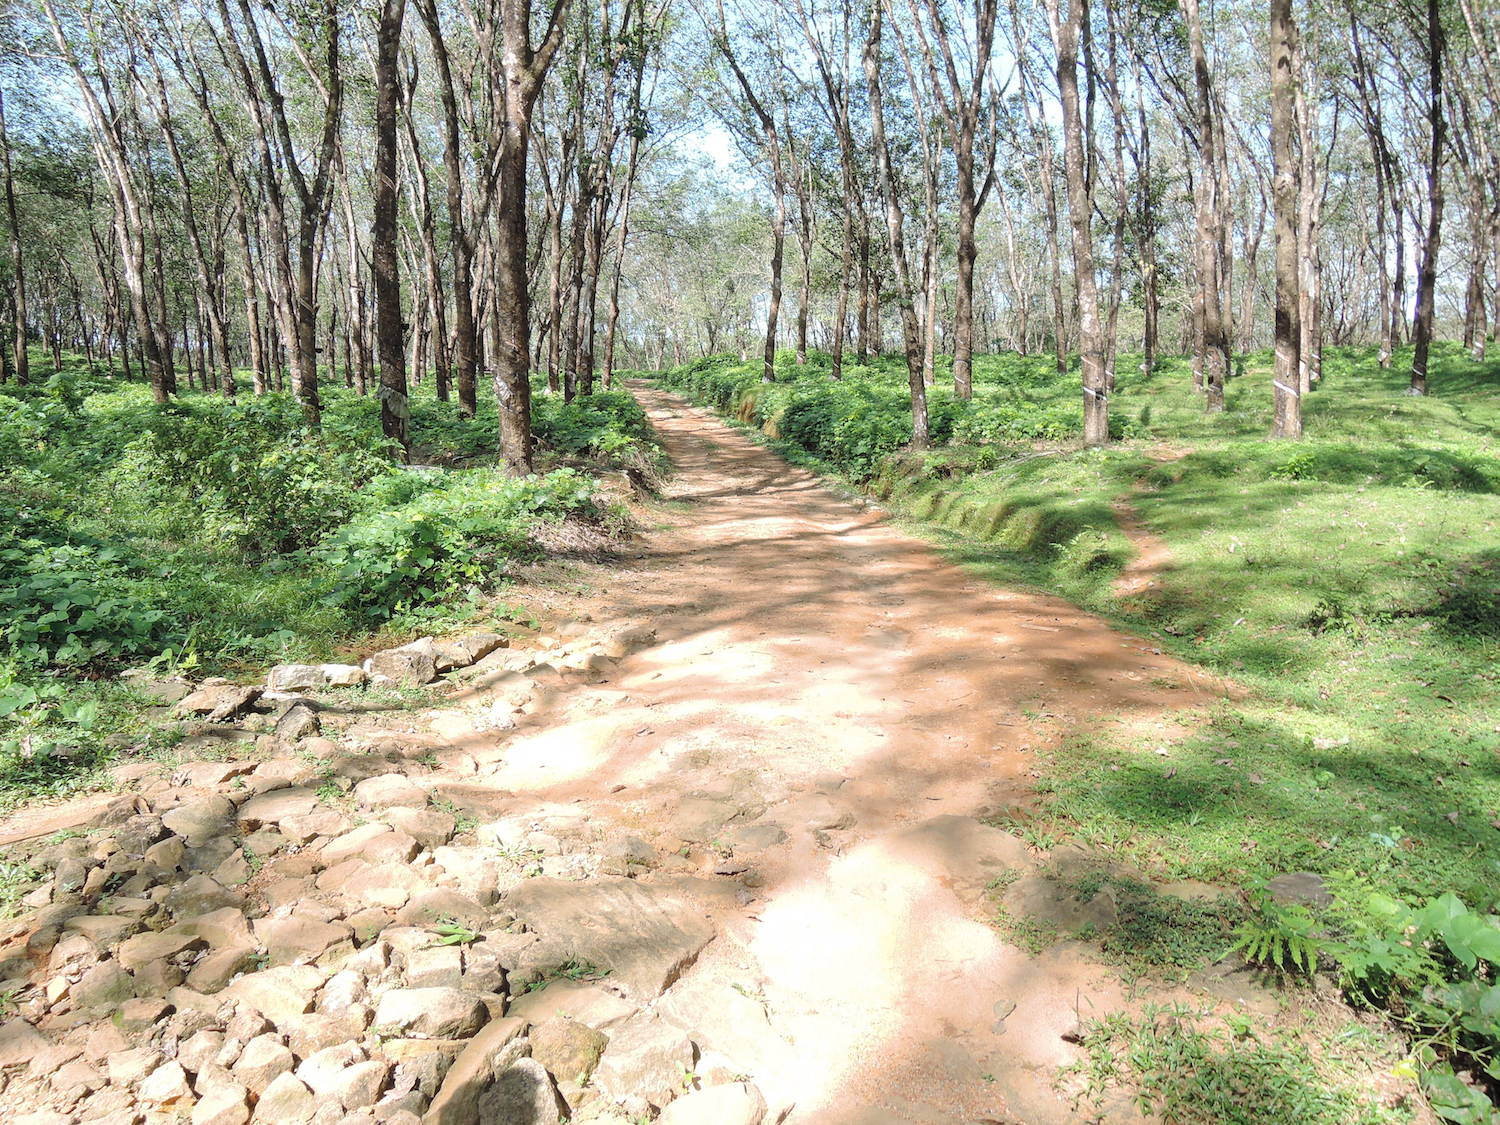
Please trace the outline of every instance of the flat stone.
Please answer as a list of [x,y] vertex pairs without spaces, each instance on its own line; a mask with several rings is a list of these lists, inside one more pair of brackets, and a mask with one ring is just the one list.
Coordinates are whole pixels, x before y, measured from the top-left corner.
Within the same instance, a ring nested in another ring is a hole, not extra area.
[[418,1038],[461,1038],[475,1034],[489,1020],[489,1010],[477,996],[456,988],[431,987],[398,989],[385,993],[379,1000],[374,1021],[376,1027]]
[[286,817],[301,816],[310,813],[318,804],[317,794],[312,790],[300,787],[287,787],[256,795],[239,807],[238,816],[240,828],[244,831],[252,831],[268,825],[273,826]]
[[371,823],[357,827],[326,843],[319,854],[325,863],[331,865],[356,857],[372,862],[388,862],[405,863],[411,861],[421,848],[413,836],[382,823]]
[[1267,883],[1267,889],[1275,903],[1282,906],[1299,905],[1322,909],[1332,905],[1334,901],[1333,895],[1328,891],[1323,877],[1313,872],[1293,872],[1276,876]]
[[148,965],[202,945],[203,939],[191,934],[167,932],[147,932],[129,938],[117,948],[116,954],[122,968],[131,972],[136,972]]
[[728,802],[698,798],[687,798],[678,802],[667,818],[663,827],[665,832],[677,839],[692,843],[705,842],[717,838],[722,829],[738,812],[736,806]]
[[311,1091],[291,1073],[283,1073],[261,1094],[254,1111],[253,1120],[282,1125],[303,1125],[311,1121],[317,1110],[317,1103]]
[[693,1045],[682,1031],[656,1017],[643,1014],[616,1026],[609,1033],[609,1043],[594,1072],[592,1082],[606,1097],[619,1101],[637,1097],[653,1108],[665,1107],[681,1089],[683,1073],[693,1067]]
[[289,965],[270,968],[243,976],[233,982],[223,991],[226,997],[246,1004],[266,1018],[278,1024],[288,1017],[302,1015],[311,1009],[314,996],[324,981],[324,974],[309,965]]
[[582,881],[541,878],[527,880],[507,894],[504,905],[527,927],[558,943],[567,956],[609,971],[611,983],[629,998],[652,1000],[677,980],[714,936],[713,928],[688,901],[666,888],[644,886],[636,880],[611,876]]
[[402,774],[390,773],[364,779],[355,785],[353,795],[361,804],[374,809],[383,809],[397,806],[418,809],[424,808],[428,802],[427,791]]
[[294,912],[290,916],[258,919],[253,924],[255,940],[266,949],[270,965],[288,965],[305,963],[315,960],[331,947],[351,937],[353,932],[347,925],[326,922]]
[[221,1081],[199,1091],[200,1097],[192,1112],[191,1125],[245,1125],[250,1119],[250,1110],[248,1102],[248,1092],[244,1087],[234,1083]]
[[69,993],[75,1006],[81,1009],[104,1007],[113,1008],[134,995],[136,986],[133,978],[112,958],[92,967],[75,983]]
[[0,1025],[0,1068],[4,1068],[28,1064],[37,1053],[48,1046],[48,1041],[29,1023],[17,1017]]
[[763,1096],[754,1085],[744,1082],[713,1087],[689,1093],[668,1105],[657,1120],[657,1125],[759,1125],[765,1118],[767,1106]]

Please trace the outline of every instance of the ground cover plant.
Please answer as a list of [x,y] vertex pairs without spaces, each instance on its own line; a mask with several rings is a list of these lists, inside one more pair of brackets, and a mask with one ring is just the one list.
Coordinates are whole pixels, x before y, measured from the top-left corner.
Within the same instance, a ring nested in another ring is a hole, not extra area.
[[31,386],[0,385],[0,729],[0,789],[8,806],[39,791],[87,782],[109,755],[110,737],[134,729],[142,704],[112,678],[131,664],[210,675],[252,670],[280,660],[324,658],[379,631],[389,640],[474,614],[488,593],[542,553],[547,529],[568,521],[619,527],[592,473],[628,469],[655,479],[663,460],[639,405],[619,391],[570,404],[539,394],[535,413],[542,460],[537,474],[516,480],[495,467],[493,403],[469,419],[419,386],[413,410],[418,466],[402,466],[381,434],[375,400],[330,385],[322,429],[309,432],[291,395],[223,397],[189,393],[160,408],[141,383],[92,372],[79,357],[67,357],[61,372]]

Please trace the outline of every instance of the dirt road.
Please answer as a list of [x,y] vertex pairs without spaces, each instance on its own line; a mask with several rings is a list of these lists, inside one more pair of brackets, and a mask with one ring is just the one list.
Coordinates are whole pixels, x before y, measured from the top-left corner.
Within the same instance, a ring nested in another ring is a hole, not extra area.
[[597,625],[649,622],[656,640],[589,684],[557,695],[551,709],[513,736],[463,740],[486,765],[472,785],[494,788],[497,807],[585,808],[591,823],[633,828],[665,848],[683,847],[704,871],[720,856],[755,864],[738,900],[701,893],[720,936],[661,1002],[757,1080],[773,1105],[793,1106],[789,1120],[808,1124],[1071,1120],[1052,1088],[1053,1068],[1071,1057],[1061,1033],[1114,1001],[1116,986],[1067,943],[1034,960],[1003,943],[986,921],[985,882],[1030,862],[1018,842],[975,821],[1026,807],[1034,750],[1079,725],[1157,722],[1167,712],[1204,705],[1216,690],[1199,674],[1059,599],[992,588],[968,575],[869,508],[849,502],[680,398],[641,385],[635,388],[676,464],[662,526],[590,605]]

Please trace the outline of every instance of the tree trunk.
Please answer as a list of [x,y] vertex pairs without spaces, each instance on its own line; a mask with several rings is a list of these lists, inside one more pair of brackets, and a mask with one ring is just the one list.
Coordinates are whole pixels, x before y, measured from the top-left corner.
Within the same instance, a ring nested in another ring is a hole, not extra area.
[[1428,215],[1418,279],[1417,301],[1413,326],[1413,355],[1408,394],[1421,396],[1428,393],[1428,364],[1435,310],[1435,292],[1444,198],[1442,166],[1446,125],[1442,102],[1443,62],[1445,39],[1441,18],[1439,0],[1427,0],[1427,49],[1429,76],[1429,94],[1428,123],[1430,148],[1427,171],[1428,187]]
[[1301,389],[1298,383],[1300,336],[1299,325],[1299,210],[1297,172],[1292,141],[1297,128],[1295,88],[1299,72],[1292,0],[1270,0],[1271,83],[1271,127],[1273,158],[1273,197],[1276,277],[1274,395],[1274,437],[1295,439],[1302,437]]
[[1103,340],[1093,254],[1091,222],[1093,203],[1091,185],[1086,175],[1084,121],[1080,112],[1077,69],[1078,44],[1087,0],[1044,0],[1057,57],[1057,77],[1064,136],[1064,161],[1078,298],[1080,351],[1083,385],[1084,443],[1093,447],[1109,442],[1107,396],[1104,366],[1105,344]]
[[382,432],[386,439],[397,444],[403,461],[410,462],[409,409],[399,275],[397,235],[398,202],[397,163],[398,119],[400,100],[398,61],[405,0],[383,0],[377,27],[375,71],[376,87],[373,221],[371,229],[372,271],[375,292]]
[[3,91],[0,91],[0,156],[3,160],[3,183],[9,231],[9,248],[13,271],[12,286],[14,367],[17,385],[29,384],[30,372],[28,351],[26,278],[13,177],[10,140],[4,110]]

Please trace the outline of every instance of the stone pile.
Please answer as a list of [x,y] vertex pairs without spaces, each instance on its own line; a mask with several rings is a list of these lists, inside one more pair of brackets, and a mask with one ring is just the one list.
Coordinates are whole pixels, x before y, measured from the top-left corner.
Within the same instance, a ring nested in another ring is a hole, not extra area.
[[[593,840],[575,811],[481,822],[441,794],[440,776],[424,761],[432,747],[357,747],[323,736],[315,692],[386,681],[423,684],[448,671],[514,677],[516,669],[483,664],[503,640],[483,635],[444,641],[427,639],[373,656],[362,665],[284,665],[271,669],[264,687],[209,681],[161,696],[181,713],[221,724],[236,719],[253,740],[226,745],[272,756],[189,762],[167,775],[134,770],[135,792],[116,798],[89,829],[46,842],[27,858],[45,878],[25,900],[26,916],[0,926],[0,991],[11,1009],[0,1027],[0,1101],[19,1122],[324,1125],[633,1122],[654,1117],[680,1125],[757,1125],[776,1116],[740,1070],[655,1010],[656,1003],[715,936],[711,924],[667,876],[685,861],[633,836]],[[571,652],[557,657],[580,669],[608,654]],[[737,814],[728,805],[699,819],[721,826]]]

